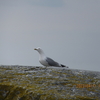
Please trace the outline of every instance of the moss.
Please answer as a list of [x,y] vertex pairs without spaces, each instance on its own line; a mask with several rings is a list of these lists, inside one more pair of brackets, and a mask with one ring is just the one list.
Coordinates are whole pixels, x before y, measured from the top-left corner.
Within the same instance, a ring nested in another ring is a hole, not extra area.
[[13,86],[1,85],[0,86],[0,100],[2,100],[6,98],[11,90],[12,90]]
[[41,95],[36,95],[38,94],[29,93],[31,94],[27,94],[20,98],[20,100],[40,100]]
[[6,99],[7,100],[17,100],[18,97],[22,97],[25,93],[25,89],[24,89],[20,87],[13,87],[9,93]]
[[[0,100],[36,100],[73,100],[97,100],[98,97],[95,96],[90,94],[91,98],[89,97],[88,97],[86,93],[89,93],[89,91],[96,92],[96,93],[98,92],[100,87],[99,84],[98,84],[99,88],[97,87],[90,87],[80,88],[75,85],[82,84],[88,84],[87,81],[88,80],[92,80],[88,83],[91,84],[98,83],[98,81],[100,80],[97,78],[95,78],[91,76],[79,73],[78,75],[73,73],[71,70],[57,70],[51,69],[50,72],[46,71],[44,71],[45,69],[38,70],[39,69],[33,68],[29,68],[15,67],[5,68],[7,67],[1,68],[0,66]],[[32,70],[36,70],[38,71],[36,72],[31,72],[33,73],[26,72]],[[20,72],[24,70],[27,70],[24,72],[22,73]],[[47,74],[49,73],[49,75]]]
[[76,96],[77,100],[97,100],[97,99],[89,97],[86,97]]

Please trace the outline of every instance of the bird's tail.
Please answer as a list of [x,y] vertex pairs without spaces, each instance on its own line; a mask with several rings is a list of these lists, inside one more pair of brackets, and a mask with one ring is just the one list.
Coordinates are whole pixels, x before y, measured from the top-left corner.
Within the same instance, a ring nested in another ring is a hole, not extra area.
[[67,67],[67,68],[69,67],[62,64],[60,65],[63,67]]

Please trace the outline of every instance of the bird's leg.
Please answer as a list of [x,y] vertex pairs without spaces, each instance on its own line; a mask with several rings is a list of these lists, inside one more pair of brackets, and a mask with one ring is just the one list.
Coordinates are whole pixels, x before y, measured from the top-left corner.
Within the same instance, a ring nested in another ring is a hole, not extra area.
[[47,66],[45,66],[45,69],[47,69]]
[[46,65],[44,70],[47,71],[47,67]]

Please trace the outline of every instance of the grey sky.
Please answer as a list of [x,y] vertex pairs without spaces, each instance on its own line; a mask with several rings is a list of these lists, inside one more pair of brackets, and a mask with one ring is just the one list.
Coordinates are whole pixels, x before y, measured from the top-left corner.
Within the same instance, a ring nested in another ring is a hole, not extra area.
[[39,54],[35,51],[34,50],[35,47],[41,47],[46,54],[48,56],[52,58],[56,61],[63,64],[67,65],[71,68],[78,69],[93,70],[100,71],[100,44],[99,46],[100,40],[100,0],[1,0],[0,3],[0,64],[13,65],[29,65],[36,66],[41,65],[38,60]]

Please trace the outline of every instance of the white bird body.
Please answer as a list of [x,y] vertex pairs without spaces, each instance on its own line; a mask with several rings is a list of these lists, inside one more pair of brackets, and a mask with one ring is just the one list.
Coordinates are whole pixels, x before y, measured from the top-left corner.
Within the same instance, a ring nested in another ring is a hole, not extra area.
[[45,59],[39,59],[39,61],[42,65],[47,66],[49,66],[47,62],[46,63]]
[[48,57],[46,57],[42,49],[40,48],[36,48],[33,50],[37,50],[39,53],[39,61],[42,65],[46,66],[50,66],[63,67],[67,67],[64,65],[60,64],[52,59]]
[[46,56],[44,55],[40,55],[39,58],[39,62],[43,65],[45,66],[49,66],[47,62],[46,61]]
[[38,49],[40,48],[36,49],[34,49],[38,51],[40,55],[39,56],[39,61],[42,65],[47,66],[49,66],[47,62],[46,61],[46,57],[43,51],[41,50],[43,49]]

